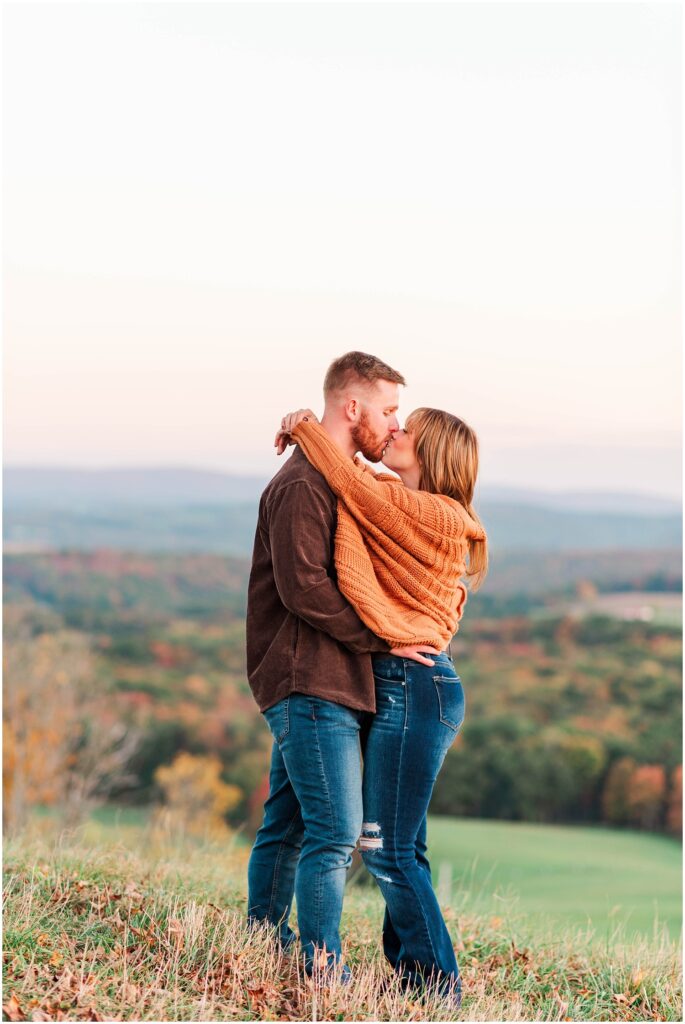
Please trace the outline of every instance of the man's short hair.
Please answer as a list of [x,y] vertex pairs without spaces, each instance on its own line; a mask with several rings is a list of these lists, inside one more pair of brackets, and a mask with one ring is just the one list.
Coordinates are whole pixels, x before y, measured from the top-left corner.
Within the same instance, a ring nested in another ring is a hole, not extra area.
[[402,385],[406,384],[404,377],[386,363],[374,356],[360,351],[353,351],[345,354],[334,361],[328,368],[324,382],[324,397],[328,397],[331,393],[345,391],[350,385],[359,384],[366,386],[373,385],[376,381],[383,380]]

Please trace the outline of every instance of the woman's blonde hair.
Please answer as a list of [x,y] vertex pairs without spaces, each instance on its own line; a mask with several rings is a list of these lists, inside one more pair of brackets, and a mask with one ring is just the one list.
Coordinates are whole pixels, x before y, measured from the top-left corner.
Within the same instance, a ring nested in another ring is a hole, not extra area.
[[[482,522],[474,510],[472,504],[479,464],[479,449],[477,437],[473,430],[459,418],[441,410],[421,406],[413,411],[406,420],[406,428],[413,434],[416,454],[420,469],[419,489],[448,496],[459,502],[473,519],[482,526]],[[466,575],[471,578],[471,590],[477,590],[485,577],[488,567],[487,539],[469,539],[469,557]]]

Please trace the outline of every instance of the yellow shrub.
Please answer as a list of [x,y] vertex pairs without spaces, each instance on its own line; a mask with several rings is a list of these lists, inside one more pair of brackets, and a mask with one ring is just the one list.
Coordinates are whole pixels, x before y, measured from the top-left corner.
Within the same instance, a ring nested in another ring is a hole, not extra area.
[[158,823],[174,831],[180,831],[189,835],[217,838],[230,833],[224,815],[238,804],[243,794],[239,787],[227,784],[221,780],[221,762],[217,756],[197,756],[181,751],[170,765],[160,766],[155,773],[155,780],[164,793],[164,806],[157,818]]

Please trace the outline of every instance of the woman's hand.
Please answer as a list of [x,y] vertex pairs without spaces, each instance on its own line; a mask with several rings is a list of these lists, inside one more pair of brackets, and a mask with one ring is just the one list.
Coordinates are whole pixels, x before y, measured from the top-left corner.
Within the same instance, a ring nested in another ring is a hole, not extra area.
[[404,647],[397,647],[390,650],[390,654],[410,659],[432,667],[435,662],[423,656],[422,652],[434,655],[438,654],[435,649],[427,645],[413,645]]
[[281,455],[289,445],[295,443],[289,438],[292,431],[299,422],[306,419],[310,421],[318,422],[318,419],[311,409],[301,409],[288,414],[281,420],[281,427],[275,437],[274,445],[277,450],[277,454]]

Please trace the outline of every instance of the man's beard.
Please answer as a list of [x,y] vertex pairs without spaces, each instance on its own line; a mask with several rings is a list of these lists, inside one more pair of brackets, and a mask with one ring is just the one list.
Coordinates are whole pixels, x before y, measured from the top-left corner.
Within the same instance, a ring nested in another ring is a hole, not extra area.
[[391,435],[389,434],[379,440],[370,427],[368,414],[362,409],[359,421],[350,432],[356,450],[361,452],[364,457],[372,462],[379,462]]

